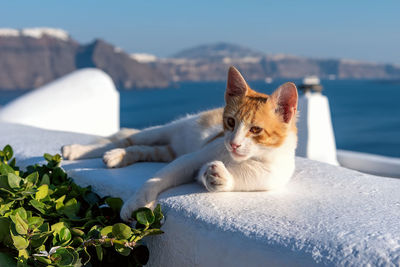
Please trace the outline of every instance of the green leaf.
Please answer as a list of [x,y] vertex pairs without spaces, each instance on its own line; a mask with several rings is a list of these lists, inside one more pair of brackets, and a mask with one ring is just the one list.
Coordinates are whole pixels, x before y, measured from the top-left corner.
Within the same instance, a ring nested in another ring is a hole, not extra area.
[[69,186],[67,185],[58,185],[56,189],[54,194],[56,195],[54,196],[62,196],[68,194],[69,194],[70,190]]
[[100,234],[101,226],[97,225],[93,225],[95,226],[92,226],[87,235],[88,238],[92,238],[95,239],[100,238]]
[[164,217],[161,210],[161,205],[159,204],[158,203],[154,210],[155,220],[157,221],[161,221]]
[[117,223],[112,226],[112,232],[115,237],[119,239],[129,239],[132,234],[132,231],[130,227],[123,223]]
[[27,234],[28,228],[28,224],[26,220],[22,218],[21,217],[19,213],[15,213],[15,215],[10,215],[10,219],[13,221],[15,228],[16,232],[21,235]]
[[11,208],[15,202],[16,201],[12,201],[6,204],[1,204],[0,207],[0,215],[2,215],[2,216],[11,209]]
[[63,212],[64,214],[71,218],[75,218],[80,209],[80,205],[75,198],[73,198],[69,200],[64,204]]
[[59,240],[64,243],[68,243],[72,238],[72,236],[70,230],[66,227],[65,227],[61,229],[59,235]]
[[29,218],[28,217],[28,221],[29,229],[33,229],[32,230],[39,228],[44,222],[44,219],[40,217],[34,216]]
[[17,250],[21,250],[27,248],[29,245],[29,241],[24,238],[23,237],[18,235],[16,236],[12,235],[13,244]]
[[0,188],[4,188],[5,189],[10,190],[11,188],[8,183],[8,175],[1,175],[0,178]]
[[21,187],[20,186],[21,178],[16,175],[13,173],[8,173],[8,182],[9,186],[13,189],[17,189]]
[[165,233],[162,230],[158,229],[148,229],[144,231],[141,236],[143,237],[147,236],[158,235]]
[[52,161],[53,157],[51,154],[46,153],[42,156],[44,157],[46,161]]
[[104,227],[100,232],[100,235],[103,237],[109,237],[109,238],[113,237],[113,236],[112,232],[113,228],[112,226],[108,226]]
[[60,163],[62,160],[62,158],[60,154],[55,154],[57,155],[54,155],[52,160],[58,163]]
[[47,184],[44,184],[39,187],[37,193],[36,191],[35,199],[38,200],[44,199],[48,194],[49,190],[49,188]]
[[41,185],[45,184],[50,185],[50,178],[48,174],[44,174],[41,181],[40,185]]
[[37,248],[43,245],[47,241],[48,237],[52,235],[52,232],[47,232],[49,233],[45,233],[37,234],[33,235],[30,241],[33,248]]
[[92,225],[97,225],[95,224],[99,222],[95,219],[92,219],[88,221],[83,225],[84,228],[88,228],[94,226]]
[[69,253],[73,256],[73,260],[72,264],[75,266],[81,266],[81,264],[77,265],[76,265],[78,262],[79,258],[79,254],[72,248],[68,247],[67,249]]
[[60,232],[62,228],[67,227],[68,227],[66,223],[62,222],[57,222],[59,223],[56,223],[52,225],[51,226],[51,230],[55,232],[53,233],[58,233]]
[[143,225],[148,226],[154,222],[155,221],[155,217],[153,212],[148,208],[142,207],[144,208],[139,208],[138,210],[134,211],[132,215],[137,221],[139,223]]
[[99,202],[100,200],[99,196],[93,192],[89,191],[87,192],[85,192],[83,196],[84,199],[88,204],[93,205]]
[[2,175],[6,175],[7,177],[8,173],[15,173],[14,169],[8,165],[6,164],[0,164],[0,174]]
[[105,200],[105,201],[113,211],[119,214],[120,211],[123,204],[123,203],[122,199],[118,198],[112,198],[110,197]]
[[6,145],[3,149],[4,155],[7,161],[11,159],[13,155],[13,150],[10,145]]
[[60,197],[56,200],[54,201],[57,203],[63,203],[66,197],[66,195],[64,195]]
[[35,173],[32,173],[25,178],[29,186],[37,185],[35,184],[38,182],[39,176],[38,172],[33,172]]
[[66,266],[73,265],[74,261],[74,256],[68,249],[61,247],[57,249],[55,253],[51,255],[51,257],[56,264],[60,266]]
[[32,235],[31,240],[31,244],[34,248],[42,246],[45,243],[49,236],[53,235],[53,231],[49,231],[50,229],[49,225],[48,223],[44,223],[38,228],[39,232]]
[[31,188],[33,189],[26,189],[20,193],[24,196],[30,196],[34,197],[31,195],[34,195],[37,191],[38,190]]
[[103,260],[103,250],[101,246],[102,245],[96,245],[95,247],[97,256],[100,262],[101,261]]
[[75,236],[83,237],[85,233],[83,233],[85,232],[77,228],[73,228],[69,230],[71,231],[71,233]]
[[25,249],[23,249],[18,251],[18,258],[17,267],[23,266],[25,267],[29,267],[28,263],[27,263],[29,256],[29,254],[27,250]]
[[53,234],[54,236],[53,241],[53,245],[60,246],[64,246],[68,245],[71,241],[72,237],[71,233],[67,227],[62,227],[59,231],[55,231]]
[[56,202],[56,207],[55,207],[57,212],[61,214],[63,213],[64,204],[61,202]]
[[52,264],[52,262],[48,257],[42,256],[34,256],[35,259],[42,263],[46,264],[46,266],[47,266]]
[[44,223],[39,227],[37,228],[42,232],[46,232],[50,231],[50,227],[48,222],[47,222],[45,223]]
[[76,236],[72,239],[72,240],[71,244],[69,245],[73,247],[77,247],[81,246],[81,245],[84,241],[82,237]]
[[25,257],[27,259],[29,256],[29,254],[27,250],[23,249],[24,250],[19,250],[18,256],[20,257],[21,256]]
[[39,211],[40,213],[45,214],[46,214],[46,210],[45,209],[46,205],[43,203],[35,199],[33,199],[29,201],[30,205]]
[[155,219],[153,223],[151,225],[152,228],[161,228],[161,222],[164,217],[161,210],[161,205],[159,204],[158,203],[153,212],[154,213]]
[[[15,197],[15,193],[11,192],[12,191],[9,191],[13,189],[8,190],[4,188],[0,188],[0,194],[2,192],[6,192],[4,193],[11,195],[13,197]],[[17,200],[19,199],[15,199],[13,200]]]
[[28,217],[26,210],[22,207],[19,208],[15,209],[17,210],[14,210],[12,214],[14,215],[18,213],[22,219],[26,220]]
[[131,249],[123,245],[119,244],[115,244],[115,250],[119,253],[124,256],[128,256],[130,254],[131,250]]
[[4,217],[0,217],[0,243],[3,243],[4,240],[10,236],[10,220],[8,218]]
[[55,164],[51,166],[55,167],[62,161],[62,157],[58,154],[54,155],[54,156],[50,154],[46,153],[43,156],[48,163]]

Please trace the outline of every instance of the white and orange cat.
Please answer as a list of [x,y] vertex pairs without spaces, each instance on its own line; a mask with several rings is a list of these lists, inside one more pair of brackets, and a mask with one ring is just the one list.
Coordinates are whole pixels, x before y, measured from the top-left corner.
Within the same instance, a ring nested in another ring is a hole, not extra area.
[[296,117],[298,96],[296,86],[292,83],[284,83],[271,95],[262,94],[251,89],[237,69],[230,66],[225,95],[226,107],[215,109],[188,116],[165,125],[140,130],[123,130],[110,138],[108,143],[89,145],[69,145],[62,148],[63,157],[70,160],[104,156],[103,160],[108,167],[122,167],[141,161],[155,161],[170,162],[145,183],[124,205],[121,211],[121,218],[126,221],[130,220],[132,211],[143,206],[154,207],[159,194],[169,188],[191,181],[197,173],[197,181],[204,185],[207,190],[212,192],[225,191],[258,191],[275,189],[284,185],[290,180],[295,168],[295,152],[297,141]]

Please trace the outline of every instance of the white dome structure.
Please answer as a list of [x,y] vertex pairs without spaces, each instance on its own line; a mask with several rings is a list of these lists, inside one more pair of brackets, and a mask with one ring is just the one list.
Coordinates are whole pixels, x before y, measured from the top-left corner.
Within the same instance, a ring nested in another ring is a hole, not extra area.
[[82,69],[62,77],[44,86],[30,92],[9,103],[0,110],[0,121],[22,124],[48,129],[90,134],[104,136],[113,134],[119,130],[119,93],[116,89],[111,78],[103,71],[96,69]]

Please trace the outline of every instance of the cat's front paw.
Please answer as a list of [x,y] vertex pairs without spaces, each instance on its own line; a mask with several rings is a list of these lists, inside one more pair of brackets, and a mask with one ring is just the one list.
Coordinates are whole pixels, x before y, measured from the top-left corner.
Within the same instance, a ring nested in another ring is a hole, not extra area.
[[69,160],[73,160],[78,159],[87,152],[86,146],[85,145],[73,144],[71,145],[66,145],[61,148],[62,156],[64,159]]
[[227,191],[232,191],[233,187],[233,178],[232,176],[221,161],[214,161],[205,165],[200,172],[201,178],[200,176],[201,181],[204,185],[208,191],[212,192]]
[[156,200],[150,201],[150,202],[145,199],[145,197],[144,197],[139,194],[140,195],[135,195],[126,201],[122,207],[120,212],[120,216],[123,221],[128,222],[132,222],[133,220],[132,215],[133,211],[134,211],[140,208],[145,207],[149,208],[153,210],[155,208]]
[[128,165],[127,163],[126,165],[125,155],[126,157],[126,150],[122,148],[116,148],[118,149],[113,149],[109,151],[106,152],[103,156],[103,161],[109,169],[110,168],[117,168],[122,167]]

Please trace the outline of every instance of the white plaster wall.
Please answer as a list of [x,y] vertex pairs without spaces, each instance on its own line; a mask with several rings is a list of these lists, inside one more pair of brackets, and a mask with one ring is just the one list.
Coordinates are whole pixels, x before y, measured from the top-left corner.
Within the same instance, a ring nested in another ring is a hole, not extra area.
[[110,77],[102,71],[97,69],[83,69],[74,72],[63,77],[40,88],[34,90],[22,96],[3,107],[0,111],[0,121],[3,121],[28,125],[48,129],[100,135],[104,136],[112,134],[119,130],[119,94],[114,85]]
[[[210,193],[205,191],[203,187],[195,183],[180,186],[167,191],[160,196],[159,200],[166,217],[166,221],[163,227],[165,234],[147,239],[151,254],[149,266],[326,266],[400,266],[400,180],[370,175],[323,163],[297,157],[294,177],[284,190],[272,192],[232,192]],[[112,195],[126,199],[132,195],[142,183],[166,164],[159,163],[141,163],[118,169],[106,169],[100,158],[80,161],[64,161],[63,166],[79,185],[92,185],[94,190],[101,195]],[[86,135],[45,130],[31,127],[0,122],[0,147],[9,144],[13,145],[18,162],[26,164],[38,160],[45,152],[56,153],[63,144],[72,143],[87,143],[97,137]]]
[[[400,199],[400,180],[369,175],[324,163],[297,157],[295,174],[290,183],[282,191],[262,192],[231,192],[209,193],[201,186],[195,183],[180,186],[169,190],[161,195],[159,199],[166,217],[166,221],[163,227],[164,235],[147,240],[152,255],[149,266],[313,266],[393,266],[400,264],[400,215],[399,211]],[[65,162],[65,167],[78,184],[91,186],[102,195],[113,195],[128,199],[144,181],[165,165],[158,163],[141,163],[115,170],[106,170],[99,159],[78,162]]]

